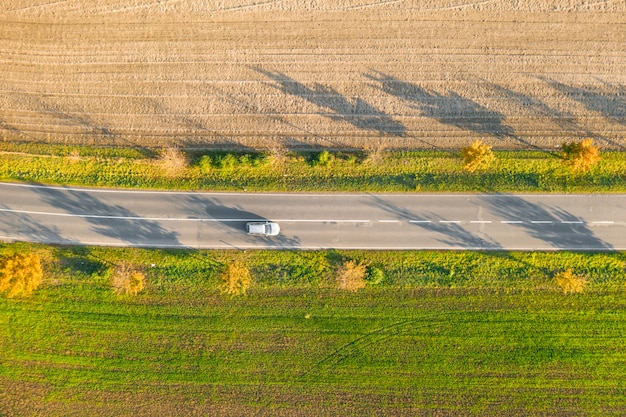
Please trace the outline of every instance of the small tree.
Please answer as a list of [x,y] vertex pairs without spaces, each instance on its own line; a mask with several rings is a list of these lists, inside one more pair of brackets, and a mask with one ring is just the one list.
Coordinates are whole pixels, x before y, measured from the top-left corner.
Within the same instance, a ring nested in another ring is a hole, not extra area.
[[116,293],[122,295],[136,295],[144,289],[145,285],[145,277],[143,273],[133,268],[130,264],[123,262],[114,268],[112,280],[112,285]]
[[587,171],[596,163],[601,159],[599,149],[598,147],[593,145],[593,139],[588,138],[578,142],[562,143],[562,151],[563,163],[570,166],[575,171]]
[[359,263],[353,260],[345,262],[337,268],[337,285],[339,289],[348,291],[355,292],[362,288],[365,288],[366,284],[367,264]]
[[27,254],[16,254],[9,257],[5,260],[0,273],[0,292],[7,292],[7,297],[12,298],[18,296],[28,296],[41,284],[43,276],[43,271],[39,255],[32,253]]
[[268,158],[269,162],[273,167],[278,168],[284,168],[288,162],[289,157],[288,156],[289,151],[288,148],[281,144],[279,144],[269,149]]
[[166,176],[174,178],[182,175],[187,167],[188,163],[187,159],[184,153],[178,148],[173,147],[171,148],[167,148],[161,151],[159,162],[163,171]]
[[221,277],[220,291],[222,294],[226,294],[232,296],[244,295],[251,284],[251,277],[249,269],[244,264],[242,261],[237,260],[227,265]]
[[572,293],[583,293],[587,282],[582,276],[575,275],[572,271],[572,269],[568,269],[568,270],[560,272],[555,275],[555,280],[557,284],[562,289],[565,294]]
[[472,173],[478,169],[487,167],[495,160],[495,156],[492,151],[490,146],[480,140],[476,140],[469,146],[463,148],[461,153],[464,160],[464,169]]
[[365,162],[376,166],[381,164],[387,155],[387,152],[384,146],[378,146],[372,145],[364,147],[364,150],[367,156],[366,157]]

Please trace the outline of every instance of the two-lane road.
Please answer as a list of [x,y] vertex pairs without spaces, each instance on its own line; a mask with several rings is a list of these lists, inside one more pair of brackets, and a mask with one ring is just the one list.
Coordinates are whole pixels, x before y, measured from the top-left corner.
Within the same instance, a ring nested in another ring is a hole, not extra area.
[[[325,194],[172,192],[88,189],[0,183],[0,239],[7,241],[29,241],[50,243],[161,247],[216,248],[300,248],[425,249],[577,250],[626,250],[626,195],[396,194]],[[281,234],[273,239],[245,235],[245,222],[268,218],[281,224]]]

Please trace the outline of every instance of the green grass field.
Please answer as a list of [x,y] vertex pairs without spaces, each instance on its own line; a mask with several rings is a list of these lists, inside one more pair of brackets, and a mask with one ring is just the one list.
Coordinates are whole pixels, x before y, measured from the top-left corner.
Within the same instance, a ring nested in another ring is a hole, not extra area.
[[[119,415],[321,416],[340,415],[623,415],[626,408],[626,254],[540,253],[360,252],[177,251],[83,247],[54,247],[19,244],[0,246],[0,254],[37,249],[45,261],[46,283],[29,298],[9,300],[0,295],[0,416]],[[354,294],[332,289],[333,265],[347,258],[365,260],[384,271],[384,281]],[[219,266],[236,258],[251,268],[254,283],[246,297],[225,298],[217,292]],[[145,272],[149,284],[137,297],[115,296],[109,284],[111,266],[121,261],[131,262]],[[590,281],[585,294],[563,295],[553,281],[553,272],[571,267]]]
[[599,163],[586,173],[574,173],[562,163],[557,152],[531,151],[496,151],[496,162],[487,170],[469,173],[464,170],[460,153],[452,151],[423,151],[374,153],[352,152],[331,153],[327,159],[320,152],[290,153],[279,156],[255,152],[186,152],[185,167],[175,175],[168,175],[156,151],[124,148],[64,147],[64,146],[0,143],[0,181],[21,181],[52,184],[139,188],[239,191],[318,191],[389,192],[441,191],[456,192],[626,192],[626,152],[606,152]]

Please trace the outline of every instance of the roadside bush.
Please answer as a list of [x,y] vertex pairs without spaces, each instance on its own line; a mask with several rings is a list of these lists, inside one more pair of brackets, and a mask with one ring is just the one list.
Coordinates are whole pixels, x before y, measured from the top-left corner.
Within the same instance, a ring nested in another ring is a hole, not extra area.
[[336,280],[338,289],[354,292],[356,292],[360,289],[365,288],[366,284],[367,265],[351,260],[340,265],[337,269],[337,273]]
[[229,153],[220,158],[219,161],[219,166],[222,170],[229,171],[233,170],[239,163],[238,159],[233,155],[233,154]]
[[366,282],[367,280],[368,285],[378,285],[382,283],[384,281],[385,277],[383,270],[377,267],[371,266],[367,268]]
[[77,163],[81,161],[80,151],[78,149],[74,149],[70,151],[70,152],[66,157],[69,162],[73,164]]
[[231,296],[236,296],[245,295],[251,283],[251,277],[249,269],[244,264],[242,261],[237,260],[227,265],[221,277],[220,292]]
[[383,163],[384,159],[387,157],[388,151],[385,150],[384,146],[369,146],[364,149],[366,157],[364,162],[372,165],[377,166]]
[[267,158],[269,162],[272,167],[280,169],[285,167],[289,160],[289,153],[288,149],[284,146],[280,145],[276,145],[270,149]]
[[575,275],[572,271],[572,269],[568,269],[568,270],[555,274],[555,280],[558,286],[562,289],[565,294],[572,293],[583,293],[587,282],[582,276]]
[[4,260],[0,274],[0,292],[7,292],[7,297],[11,298],[19,296],[28,296],[41,284],[43,277],[43,271],[39,255],[32,253],[27,254],[17,254],[10,256]]
[[470,146],[462,148],[462,152],[461,153],[464,160],[464,169],[469,172],[473,172],[477,170],[486,168],[495,160],[495,156],[492,151],[490,146],[479,140],[475,140]]
[[187,168],[188,164],[187,157],[180,149],[176,148],[167,148],[161,151],[159,159],[159,163],[165,175],[172,178],[181,176]]
[[598,147],[593,145],[593,139],[589,138],[578,142],[562,143],[562,151],[563,163],[571,167],[572,171],[579,171],[583,172],[588,170],[601,159]]
[[335,159],[333,155],[329,152],[326,150],[324,150],[317,154],[316,158],[313,163],[313,165],[318,166],[326,167],[330,165],[333,161]]
[[204,173],[208,173],[212,170],[213,166],[213,162],[211,156],[209,155],[203,155],[200,159],[198,163],[198,167],[199,167],[201,172]]
[[122,295],[128,295],[135,296],[145,288],[145,277],[143,273],[133,268],[130,264],[123,262],[114,268],[112,279],[112,285],[116,293]]

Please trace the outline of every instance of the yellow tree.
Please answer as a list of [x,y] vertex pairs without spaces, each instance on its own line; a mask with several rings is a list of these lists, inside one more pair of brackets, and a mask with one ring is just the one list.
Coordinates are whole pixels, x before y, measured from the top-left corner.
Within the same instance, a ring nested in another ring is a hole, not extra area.
[[481,168],[486,168],[495,160],[495,156],[492,151],[490,146],[479,140],[475,140],[470,146],[462,148],[461,154],[464,160],[464,168],[469,172],[473,172]]
[[18,296],[28,296],[41,284],[43,277],[43,271],[39,255],[32,253],[27,254],[16,254],[11,256],[4,260],[4,263],[0,272],[0,292],[7,292],[7,297],[12,298]]
[[572,293],[583,293],[587,282],[583,277],[576,275],[572,272],[572,268],[567,270],[556,274],[555,279],[556,282],[561,288],[565,294]]
[[222,294],[227,294],[233,296],[244,295],[251,284],[251,277],[249,269],[244,264],[242,261],[236,260],[226,266],[226,267],[222,274],[221,279],[220,290]]
[[129,264],[124,262],[116,266],[113,272],[112,285],[117,294],[130,295],[136,295],[144,289],[145,285],[145,277],[143,273],[135,269]]
[[577,171],[587,171],[596,163],[601,159],[598,147],[593,145],[593,139],[588,138],[578,142],[562,143],[562,152],[563,162],[567,165],[571,166],[572,170]]
[[339,289],[348,291],[355,292],[362,288],[365,288],[366,284],[365,280],[367,269],[367,264],[359,263],[353,260],[345,262],[337,268],[337,285]]

